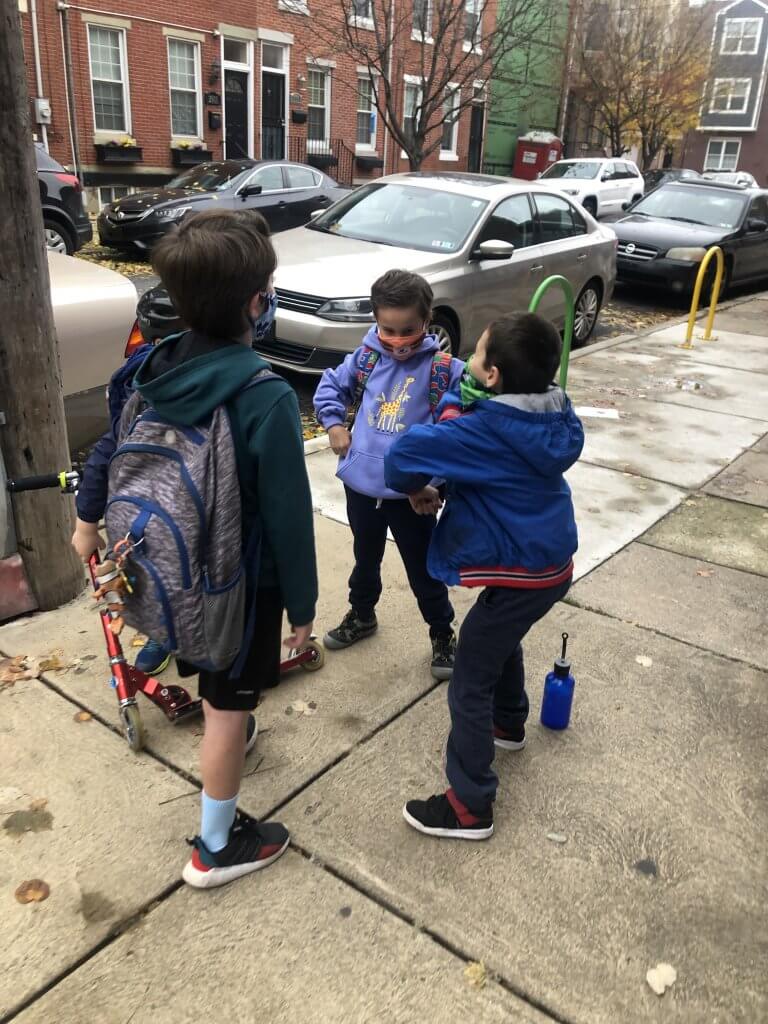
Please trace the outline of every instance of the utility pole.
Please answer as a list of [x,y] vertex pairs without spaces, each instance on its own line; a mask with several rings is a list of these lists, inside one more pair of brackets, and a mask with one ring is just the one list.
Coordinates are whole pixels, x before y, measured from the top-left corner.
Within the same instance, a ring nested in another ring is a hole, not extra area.
[[[0,446],[9,478],[50,473],[70,468],[64,415],[60,363],[52,313],[42,217],[32,139],[29,100],[25,75],[18,0],[0,0],[0,95],[4,96],[3,115],[0,119],[0,415]],[[57,607],[75,597],[83,588],[84,572],[70,543],[74,517],[70,501],[53,490],[14,494],[12,503],[19,550],[30,585],[41,611]]]

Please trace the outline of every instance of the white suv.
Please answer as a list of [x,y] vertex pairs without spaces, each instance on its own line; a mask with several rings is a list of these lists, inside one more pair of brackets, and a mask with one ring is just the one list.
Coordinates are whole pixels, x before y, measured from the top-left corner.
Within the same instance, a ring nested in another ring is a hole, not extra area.
[[605,213],[621,211],[624,205],[642,197],[645,187],[643,178],[635,164],[629,161],[620,159],[584,158],[557,161],[540,175],[540,180],[545,181],[549,187],[565,193],[581,204],[592,216],[597,217]]

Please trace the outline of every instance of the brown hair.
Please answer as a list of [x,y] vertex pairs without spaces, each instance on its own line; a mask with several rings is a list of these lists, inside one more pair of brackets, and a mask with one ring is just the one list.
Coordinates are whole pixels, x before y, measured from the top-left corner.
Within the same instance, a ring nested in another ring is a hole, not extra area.
[[488,326],[485,365],[486,371],[495,365],[500,372],[503,393],[525,394],[546,392],[556,373],[561,358],[561,340],[557,328],[548,320],[534,313],[515,312],[496,319]]
[[152,252],[152,262],[181,318],[189,327],[214,338],[239,338],[248,327],[247,307],[254,295],[265,290],[276,266],[276,256],[269,237],[269,230],[262,216],[253,211],[226,211],[210,210],[193,215],[159,240]]
[[375,315],[380,307],[401,308],[415,307],[425,321],[429,318],[432,310],[433,292],[427,281],[421,275],[401,270],[390,270],[375,281],[371,291],[371,304]]

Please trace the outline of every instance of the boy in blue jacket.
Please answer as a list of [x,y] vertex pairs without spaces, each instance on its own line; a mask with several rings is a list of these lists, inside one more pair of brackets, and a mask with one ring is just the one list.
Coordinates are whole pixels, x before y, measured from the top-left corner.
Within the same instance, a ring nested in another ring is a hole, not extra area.
[[521,641],[534,624],[565,596],[571,583],[577,534],[570,490],[562,474],[579,458],[584,442],[582,426],[563,390],[551,384],[560,360],[561,342],[554,325],[535,314],[517,312],[494,321],[482,336],[472,360],[472,374],[489,396],[464,409],[464,414],[436,425],[416,427],[394,443],[384,462],[387,486],[429,500],[423,489],[433,476],[448,481],[447,505],[429,546],[429,573],[446,584],[485,588],[462,624],[448,696],[451,723],[446,762],[449,790],[428,800],[409,800],[403,811],[406,821],[420,832],[441,838],[486,839],[493,834],[493,807],[498,781],[492,767],[495,749],[520,750],[524,745],[528,710]]
[[[393,269],[374,282],[370,299],[377,323],[369,330],[362,345],[337,368],[326,370],[314,396],[317,419],[328,432],[333,451],[340,456],[337,475],[345,487],[348,519],[353,534],[355,565],[349,581],[349,610],[338,627],[327,632],[323,642],[330,649],[343,649],[374,633],[378,626],[375,609],[382,591],[381,566],[389,527],[402,556],[411,589],[430,632],[432,647],[431,673],[435,679],[449,679],[453,669],[455,641],[452,625],[454,614],[445,585],[427,572],[427,553],[436,521],[435,514],[418,515],[405,494],[384,484],[384,457],[395,439],[418,424],[431,423],[441,398],[460,383],[464,362],[439,351],[438,338],[427,333],[433,297],[429,284],[420,275]],[[347,426],[350,407],[355,417],[352,433]],[[423,509],[430,511],[433,502],[429,499]]]

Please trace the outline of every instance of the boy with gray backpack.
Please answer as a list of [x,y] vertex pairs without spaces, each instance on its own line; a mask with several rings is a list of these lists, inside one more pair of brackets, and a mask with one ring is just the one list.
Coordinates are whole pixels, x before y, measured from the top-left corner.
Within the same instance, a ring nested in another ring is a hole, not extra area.
[[269,313],[271,280],[277,261],[271,243],[258,229],[232,213],[213,211],[196,215],[160,240],[153,251],[153,264],[189,331],[167,338],[143,361],[134,381],[136,391],[124,410],[109,471],[109,495],[105,516],[110,549],[119,560],[131,588],[125,598],[125,620],[175,653],[180,676],[198,674],[206,725],[200,757],[203,786],[201,827],[182,877],[198,889],[219,886],[272,863],[286,850],[290,836],[280,823],[259,823],[236,811],[249,720],[263,690],[279,681],[280,637],[284,608],[293,630],[285,645],[300,648],[311,635],[317,592],[311,499],[304,461],[302,434],[295,393],[251,348],[253,327]]

